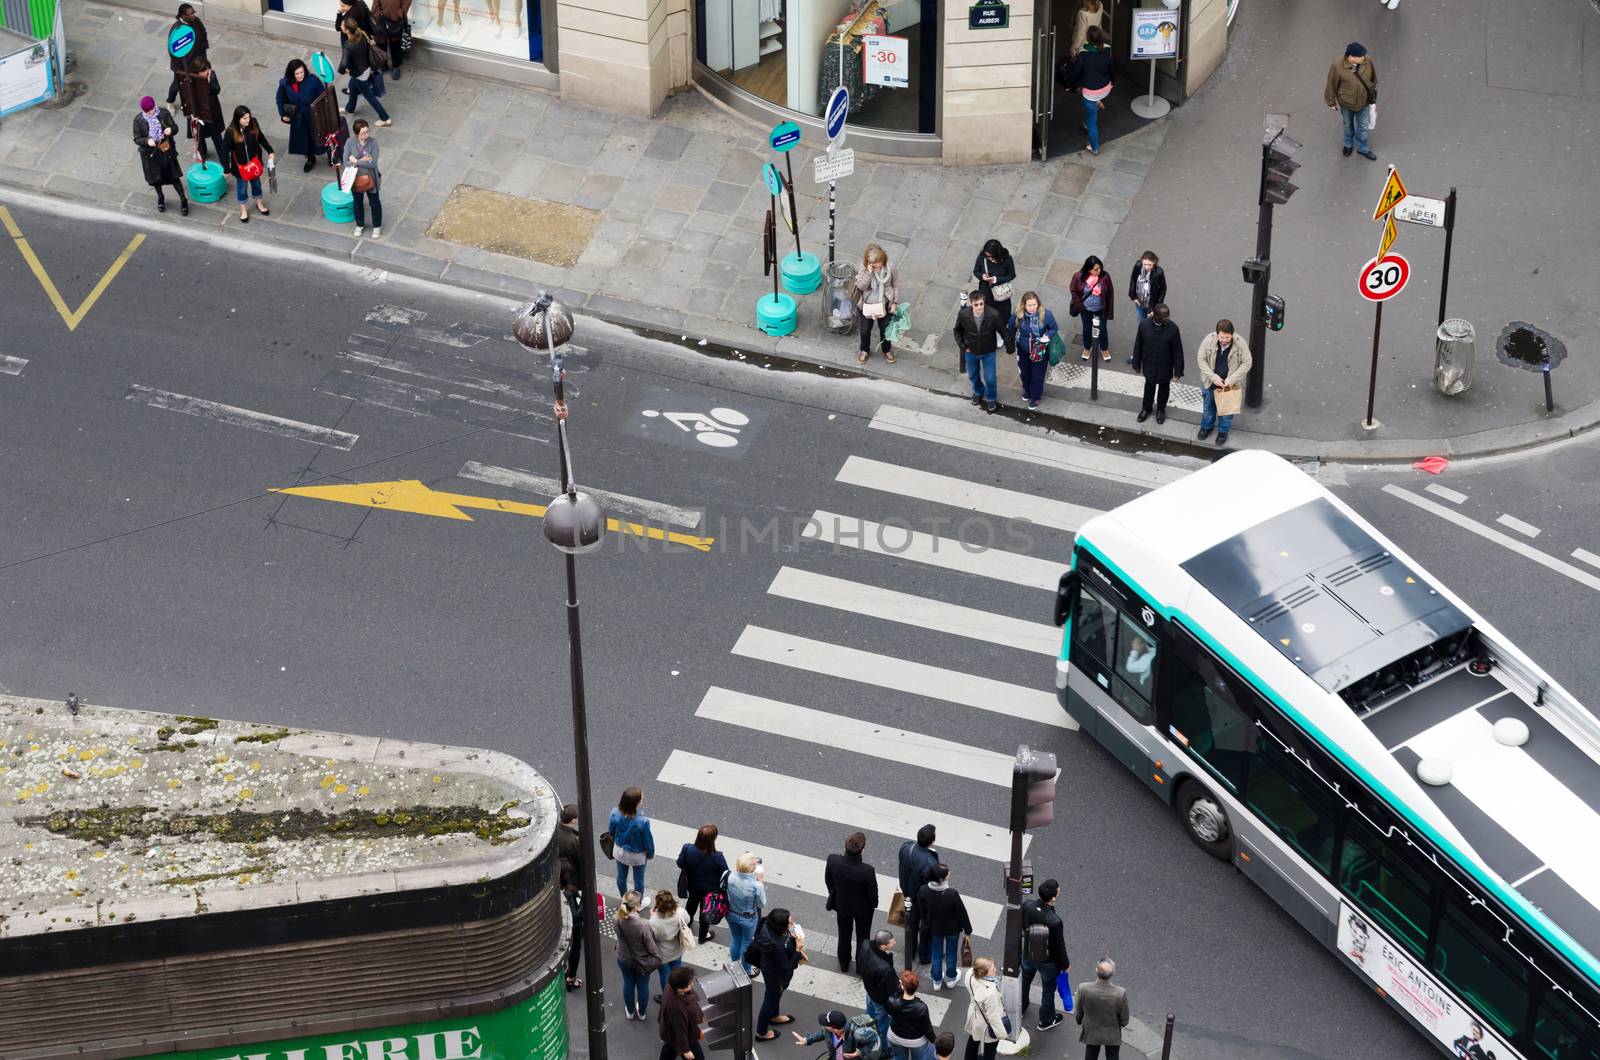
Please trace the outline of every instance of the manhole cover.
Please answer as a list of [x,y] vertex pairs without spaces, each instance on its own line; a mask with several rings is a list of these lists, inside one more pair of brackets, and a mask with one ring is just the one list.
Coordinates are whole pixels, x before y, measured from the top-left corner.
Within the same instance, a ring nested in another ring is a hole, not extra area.
[[426,232],[430,237],[562,267],[575,265],[603,218],[602,213],[577,206],[511,195],[461,184],[454,189]]
[[1510,322],[1498,336],[1495,346],[1496,357],[1503,363],[1512,367],[1533,371],[1545,371],[1547,364],[1551,369],[1562,362],[1567,354],[1563,342],[1541,329],[1525,322]]

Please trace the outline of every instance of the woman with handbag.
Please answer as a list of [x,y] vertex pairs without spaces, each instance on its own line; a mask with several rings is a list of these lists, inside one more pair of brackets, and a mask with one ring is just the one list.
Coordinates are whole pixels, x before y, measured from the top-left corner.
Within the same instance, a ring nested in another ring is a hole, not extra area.
[[[618,893],[628,892],[628,874],[631,867],[633,878],[633,890],[642,892],[644,888],[645,868],[647,861],[655,856],[655,848],[649,819],[640,812],[644,796],[640,787],[629,787],[621,794],[618,805],[610,813],[607,827],[613,846],[612,855],[617,865]],[[347,153],[358,149],[353,141],[347,148]]]
[[1000,1040],[1006,1036],[1007,1017],[995,972],[994,962],[985,956],[974,960],[968,983],[970,1002],[965,1021],[965,1028],[968,1038],[965,1054],[966,1060],[984,1060],[994,1060]]
[[794,970],[806,957],[803,935],[793,923],[787,910],[779,908],[771,911],[761,920],[752,944],[757,953],[764,982],[763,1000],[757,1018],[754,1039],[758,1041],[772,1041],[780,1036],[773,1026],[794,1023],[794,1016],[780,1013],[781,998],[791,979]]
[[728,873],[728,864],[724,855],[715,849],[719,831],[714,824],[707,823],[700,827],[693,842],[684,844],[676,861],[681,873],[679,891],[687,900],[688,921],[692,924],[697,913],[701,916],[696,942],[704,942],[712,936],[712,926],[707,923],[702,909],[706,896],[720,890],[723,876]]
[[642,899],[639,891],[629,891],[624,894],[616,909],[614,926],[616,961],[622,974],[624,1006],[628,1020],[645,1021],[649,998],[648,982],[650,974],[660,966],[661,958],[654,933],[640,912]]
[[1037,410],[1042,399],[1045,376],[1050,364],[1051,345],[1060,343],[1058,325],[1052,313],[1042,307],[1037,292],[1029,291],[1024,294],[1021,301],[1021,310],[1016,319],[1017,355],[1023,393],[1029,410]]
[[695,941],[689,929],[687,916],[671,892],[663,889],[655,892],[648,924],[655,939],[661,963],[657,970],[661,990],[665,991],[668,977],[671,971],[682,965],[682,958],[686,949],[693,948]]
[[860,351],[857,363],[864,363],[870,358],[871,334],[874,323],[878,326],[880,340],[879,347],[887,363],[895,363],[892,344],[886,335],[885,329],[898,301],[897,275],[889,263],[884,249],[876,243],[869,243],[864,247],[862,264],[853,281],[853,293],[858,306],[860,333]]
[[1110,360],[1107,323],[1114,317],[1114,300],[1112,282],[1104,270],[1103,263],[1097,256],[1091,255],[1086,258],[1080,271],[1071,278],[1069,286],[1071,316],[1082,318],[1083,360],[1090,360],[1094,350],[1099,349],[1103,360]]
[[355,227],[353,234],[357,239],[362,236],[365,226],[364,199],[371,203],[372,223],[371,239],[381,238],[382,206],[379,194],[382,179],[379,164],[380,150],[365,119],[357,119],[352,126],[354,137],[345,147],[344,164],[355,168],[356,174],[350,190],[353,199]]
[[365,97],[378,116],[377,127],[391,126],[392,121],[379,99],[374,80],[382,74],[374,65],[372,57],[373,45],[369,36],[353,18],[346,18],[343,29],[346,40],[341,53],[339,72],[350,74],[347,88],[348,100],[345,109],[346,114],[355,114],[358,98]]
[[309,71],[305,62],[297,58],[288,63],[276,92],[276,103],[281,122],[289,127],[288,153],[305,155],[304,172],[311,172],[324,148],[316,134],[313,119],[313,105],[327,87]]
[[973,274],[978,281],[978,289],[984,296],[987,305],[999,315],[1002,323],[1001,333],[1008,354],[1016,354],[1016,342],[1012,313],[1013,286],[1016,276],[1015,264],[1008,250],[996,239],[989,239],[976,259]]
[[158,107],[153,97],[145,96],[140,101],[140,112],[134,116],[132,128],[134,142],[139,152],[145,180],[156,190],[158,212],[165,212],[164,186],[171,184],[176,190],[181,202],[180,213],[186,216],[190,211],[184,187],[181,167],[178,162],[175,145],[176,127],[172,114],[166,107]]
[[275,153],[248,107],[241,105],[235,108],[233,119],[224,137],[227,154],[224,164],[225,172],[230,172],[236,177],[236,194],[240,209],[240,221],[245,224],[249,221],[248,206],[249,198],[253,195],[259,212],[265,217],[271,214],[262,194],[261,178],[267,166],[275,163]]
[[401,79],[404,53],[404,41],[412,0],[373,0],[371,11],[376,32],[373,39],[386,50],[389,57],[391,72],[396,80]]

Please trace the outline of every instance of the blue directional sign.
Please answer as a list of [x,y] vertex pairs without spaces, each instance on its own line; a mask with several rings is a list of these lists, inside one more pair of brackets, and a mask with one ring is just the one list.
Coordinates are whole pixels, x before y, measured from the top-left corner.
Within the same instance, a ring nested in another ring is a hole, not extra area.
[[169,33],[168,45],[169,55],[173,58],[182,59],[190,54],[196,43],[196,34],[193,28],[186,24],[181,23],[172,27]]
[[770,194],[776,196],[783,194],[783,179],[776,165],[768,162],[763,168],[763,178]]
[[825,129],[829,141],[837,140],[843,133],[849,110],[849,90],[842,85],[835,88],[829,99],[825,112]]
[[795,123],[791,121],[785,121],[773,127],[770,136],[770,145],[775,151],[785,152],[789,151],[800,141],[802,133],[801,128]]

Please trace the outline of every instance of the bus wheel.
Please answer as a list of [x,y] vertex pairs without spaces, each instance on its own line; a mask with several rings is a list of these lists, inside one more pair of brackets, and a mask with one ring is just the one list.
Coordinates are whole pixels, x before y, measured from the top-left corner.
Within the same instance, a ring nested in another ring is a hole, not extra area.
[[1186,832],[1195,843],[1215,858],[1226,861],[1231,859],[1231,828],[1227,814],[1221,803],[1200,783],[1188,780],[1179,790],[1176,802],[1177,810]]

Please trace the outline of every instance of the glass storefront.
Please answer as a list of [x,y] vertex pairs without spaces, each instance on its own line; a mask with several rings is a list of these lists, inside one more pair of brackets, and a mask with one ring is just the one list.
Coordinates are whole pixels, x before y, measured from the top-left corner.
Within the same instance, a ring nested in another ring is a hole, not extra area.
[[851,92],[850,124],[866,128],[903,133],[934,133],[938,48],[938,0],[694,0],[697,58],[712,74],[743,92],[775,106],[819,118],[833,89],[842,82]]
[[[544,62],[544,42],[541,0],[414,0],[409,14],[413,38],[435,44],[456,46],[470,51],[538,62]],[[271,0],[271,7],[287,14],[331,22],[337,6],[329,0]]]

